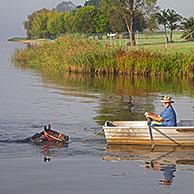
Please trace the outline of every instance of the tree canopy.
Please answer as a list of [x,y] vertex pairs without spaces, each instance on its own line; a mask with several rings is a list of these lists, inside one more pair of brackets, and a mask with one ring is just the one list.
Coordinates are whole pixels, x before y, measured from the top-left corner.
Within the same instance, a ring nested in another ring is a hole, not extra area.
[[[51,10],[45,9],[41,9],[34,12],[30,15],[24,23],[25,30],[26,29],[28,38],[55,38],[63,34],[68,33],[76,33],[89,35],[90,34],[104,34],[112,32],[116,33],[120,33],[128,31],[130,35],[130,44],[135,46],[135,35],[136,31],[143,31],[147,29],[152,32],[158,28],[158,24],[162,25],[164,28],[166,40],[172,42],[172,34],[174,30],[181,26],[179,24],[182,17],[175,11],[170,9],[164,10],[159,10],[157,4],[157,0],[89,0],[85,2],[84,6],[80,6],[73,10],[66,12],[60,12],[55,9]],[[186,26],[193,22],[192,18],[187,21],[185,18],[182,22],[182,30],[185,25],[184,30],[188,33],[190,32]],[[167,34],[167,29],[171,30],[169,38]]]

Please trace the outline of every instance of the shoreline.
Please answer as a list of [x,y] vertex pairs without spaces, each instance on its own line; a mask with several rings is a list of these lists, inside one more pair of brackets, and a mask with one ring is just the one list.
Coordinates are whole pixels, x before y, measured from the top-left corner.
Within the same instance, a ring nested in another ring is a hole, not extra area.
[[48,41],[47,39],[29,39],[21,37],[13,37],[15,38],[10,38],[6,41],[15,42],[26,44],[35,45],[33,44],[38,44]]

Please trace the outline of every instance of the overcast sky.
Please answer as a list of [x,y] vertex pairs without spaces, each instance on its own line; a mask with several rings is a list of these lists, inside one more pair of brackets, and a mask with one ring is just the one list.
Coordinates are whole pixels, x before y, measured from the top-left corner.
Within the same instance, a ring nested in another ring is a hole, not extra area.
[[[57,4],[61,2],[63,0],[0,0],[0,38],[4,38],[16,36],[24,36],[25,32],[23,28],[23,21],[25,21],[28,15],[30,15],[33,11],[44,7],[49,9],[54,8]],[[158,5],[162,8],[173,8],[179,13],[184,16],[194,16],[194,0],[158,0]],[[77,5],[83,4],[86,0],[72,0],[73,3]]]

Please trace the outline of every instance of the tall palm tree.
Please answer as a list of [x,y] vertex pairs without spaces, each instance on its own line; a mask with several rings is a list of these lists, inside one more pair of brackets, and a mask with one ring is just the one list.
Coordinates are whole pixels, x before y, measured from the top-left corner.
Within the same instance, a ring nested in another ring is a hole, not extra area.
[[184,36],[186,40],[194,40],[194,17],[190,17],[188,18],[183,18],[183,20],[182,20],[180,29],[184,30],[183,38]]
[[167,16],[167,10],[165,9],[163,10],[162,10],[156,14],[156,18],[157,18],[159,24],[163,25],[164,30],[166,39],[167,44],[169,41],[169,39],[167,33],[167,27],[168,23]]
[[175,10],[171,9],[167,9],[166,14],[167,12],[167,17],[168,27],[170,30],[170,42],[173,42],[173,38],[172,37],[173,31],[179,27],[180,26],[176,23],[180,21],[181,21],[182,17],[182,16],[177,13],[176,12]]

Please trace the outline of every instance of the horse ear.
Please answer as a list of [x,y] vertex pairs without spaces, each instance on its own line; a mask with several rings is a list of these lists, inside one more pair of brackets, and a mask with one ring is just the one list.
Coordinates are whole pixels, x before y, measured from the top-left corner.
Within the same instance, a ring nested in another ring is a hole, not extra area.
[[45,125],[44,128],[45,132],[47,129],[47,127]]
[[48,125],[48,129],[50,130],[51,129],[51,125],[49,123]]

